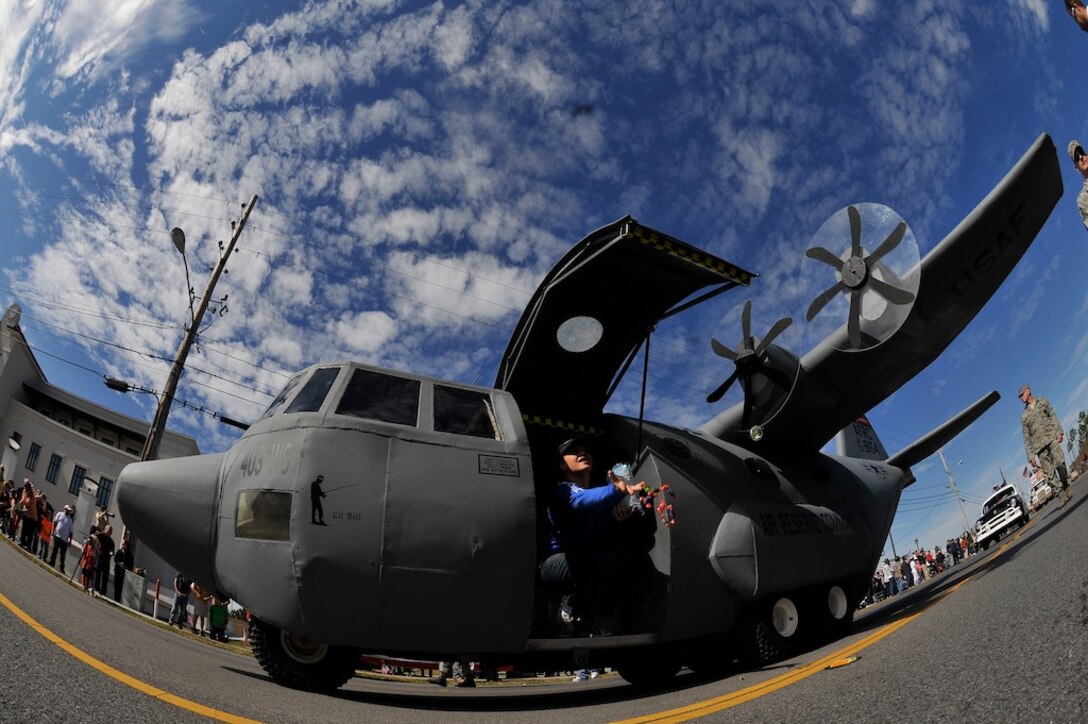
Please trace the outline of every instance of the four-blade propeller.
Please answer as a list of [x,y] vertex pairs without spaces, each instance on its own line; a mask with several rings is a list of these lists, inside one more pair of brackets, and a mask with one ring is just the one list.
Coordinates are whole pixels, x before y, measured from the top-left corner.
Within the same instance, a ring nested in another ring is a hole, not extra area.
[[748,428],[753,406],[753,394],[752,381],[754,376],[761,375],[788,394],[791,387],[791,382],[786,374],[770,365],[768,361],[768,349],[773,340],[792,324],[792,318],[786,317],[775,322],[762,339],[753,337],[751,333],[751,315],[752,303],[749,299],[745,304],[742,313],[742,340],[736,351],[725,346],[716,339],[711,338],[711,346],[715,354],[734,362],[736,368],[733,373],[706,398],[709,404],[719,401],[737,379],[741,379],[744,395],[744,404],[742,418],[742,426]]
[[839,281],[816,297],[807,310],[806,321],[810,321],[840,292],[849,294],[848,338],[852,347],[859,350],[862,346],[861,331],[862,295],[867,290],[871,290],[892,304],[903,305],[913,303],[915,296],[912,292],[892,285],[873,275],[873,265],[899,245],[907,229],[906,223],[901,221],[871,254],[865,255],[861,243],[861,217],[856,207],[852,205],[847,208],[850,223],[851,243],[849,256],[842,260],[826,249],[818,246],[805,251],[807,257],[831,266],[839,273]]

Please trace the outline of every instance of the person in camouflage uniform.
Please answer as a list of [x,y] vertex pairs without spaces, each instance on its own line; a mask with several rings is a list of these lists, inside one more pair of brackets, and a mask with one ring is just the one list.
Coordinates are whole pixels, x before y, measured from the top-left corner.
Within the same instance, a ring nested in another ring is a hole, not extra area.
[[1088,229],[1088,154],[1077,140],[1071,140],[1068,145],[1068,153],[1076,168],[1085,178],[1085,182],[1076,199],[1077,206],[1086,229]]
[[1061,423],[1049,402],[1044,398],[1034,398],[1029,385],[1020,385],[1019,396],[1025,407],[1021,417],[1021,423],[1024,439],[1025,449],[1030,465],[1034,468],[1041,467],[1048,478],[1053,481],[1056,472],[1061,484],[1061,507],[1072,495],[1068,481],[1067,469],[1061,446],[1064,436]]

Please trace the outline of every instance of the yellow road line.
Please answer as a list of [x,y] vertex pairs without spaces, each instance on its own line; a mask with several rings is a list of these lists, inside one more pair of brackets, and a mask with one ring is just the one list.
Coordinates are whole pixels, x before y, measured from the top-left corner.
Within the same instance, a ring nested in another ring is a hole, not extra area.
[[[964,585],[978,572],[979,568],[965,575],[963,579],[925,603],[916,611],[888,624],[862,639],[810,663],[755,685],[717,697],[692,704],[640,717],[620,721],[615,724],[673,724],[687,721],[731,708],[756,699],[798,682],[823,670],[836,661],[858,653],[898,630],[915,619],[938,602]],[[990,564],[1007,550],[1010,544],[1007,540],[985,563]],[[1035,523],[1033,518],[1021,530],[1013,540],[1018,540],[1024,529]]]
[[218,710],[167,692],[126,674],[112,667],[69,643],[38,622],[1,593],[0,602],[16,616],[42,636],[77,659],[121,683],[147,695],[178,707],[215,720],[237,724],[253,724],[257,721]]

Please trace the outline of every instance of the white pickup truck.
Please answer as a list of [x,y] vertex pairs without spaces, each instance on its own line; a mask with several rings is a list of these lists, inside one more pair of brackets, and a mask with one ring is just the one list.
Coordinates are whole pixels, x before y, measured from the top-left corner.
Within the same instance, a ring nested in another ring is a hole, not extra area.
[[1030,505],[1032,512],[1035,512],[1048,502],[1054,495],[1054,489],[1049,480],[1040,468],[1035,470],[1030,479],[1031,487],[1031,496]]
[[986,549],[992,544],[996,542],[1007,532],[1026,524],[1029,519],[1028,509],[1015,487],[1007,483],[1001,487],[984,502],[982,515],[976,523],[976,541],[979,548]]

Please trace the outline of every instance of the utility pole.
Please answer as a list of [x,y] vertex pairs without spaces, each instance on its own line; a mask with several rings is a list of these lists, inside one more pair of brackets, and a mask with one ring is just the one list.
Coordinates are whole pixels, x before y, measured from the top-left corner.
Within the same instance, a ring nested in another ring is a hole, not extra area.
[[192,318],[192,323],[181,341],[160,398],[158,406],[140,457],[141,461],[156,459],[179,381],[190,349],[197,336],[202,318],[210,302],[217,282],[224,269],[249,216],[259,197],[254,194],[245,208],[239,222],[234,226],[230,241],[213,270],[206,289]]
[[894,539],[891,534],[891,530],[889,528],[889,540],[890,540],[893,553],[893,557],[898,558],[898,554],[897,554],[895,546]]
[[938,453],[947,476],[950,482],[950,486],[959,506],[965,525],[964,532],[971,532],[971,527],[965,512],[962,501],[955,484],[954,476],[948,466],[945,458],[943,454],[943,448],[938,450]]

